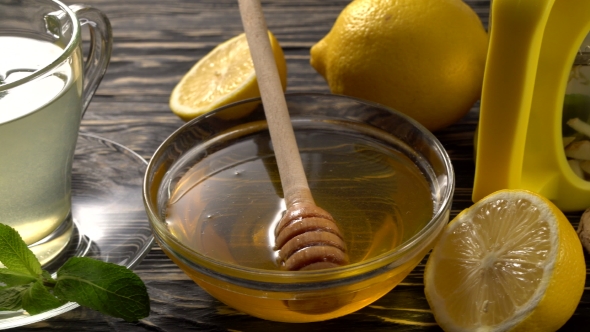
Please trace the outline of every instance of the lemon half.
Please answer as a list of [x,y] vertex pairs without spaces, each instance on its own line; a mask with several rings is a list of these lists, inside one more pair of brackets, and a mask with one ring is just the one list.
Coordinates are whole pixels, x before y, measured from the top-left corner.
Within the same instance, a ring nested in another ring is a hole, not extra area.
[[586,273],[583,251],[574,229],[562,212],[546,198],[531,192],[520,190],[502,190],[487,196],[459,214],[446,228],[427,261],[424,278],[426,297],[440,326],[447,331],[555,331],[571,317],[577,306],[583,293]]
[[[260,96],[255,72],[246,37],[243,33],[219,45],[193,66],[178,83],[171,94],[169,104],[172,111],[183,120],[187,121],[230,103]],[[286,90],[287,80],[287,67],[282,49],[273,34],[269,31],[270,41],[283,89]],[[239,118],[249,113],[254,108],[236,108],[229,118]]]

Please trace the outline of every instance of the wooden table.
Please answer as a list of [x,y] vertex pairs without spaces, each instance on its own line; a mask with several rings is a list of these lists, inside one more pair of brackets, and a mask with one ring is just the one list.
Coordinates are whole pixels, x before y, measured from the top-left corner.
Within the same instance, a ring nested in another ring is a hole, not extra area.
[[[82,130],[114,140],[134,150],[148,160],[161,142],[184,122],[169,111],[168,102],[169,94],[184,73],[217,44],[243,32],[236,0],[87,0],[83,2],[103,10],[111,20],[114,33],[114,46],[110,67],[82,122]],[[105,316],[89,309],[79,308],[46,321],[19,328],[23,331],[41,330],[86,331],[277,331],[439,331],[424,296],[422,275],[424,266],[420,265],[397,287],[387,295],[366,308],[344,317],[325,322],[305,324],[289,324],[269,322],[240,313],[212,298],[195,284],[156,246],[135,270],[147,285],[151,300],[151,313],[149,317],[133,324]],[[341,10],[348,4],[350,0],[268,0],[263,3],[269,27],[277,37],[284,49],[288,65],[288,92],[330,92],[324,80],[309,64],[309,48],[328,32]],[[478,104],[458,123],[436,134],[451,156],[455,168],[457,181],[451,217],[470,205],[474,171],[472,139],[478,118]],[[590,323],[590,289],[586,287],[582,300],[575,314],[565,326],[564,331],[588,330]],[[467,0],[487,26],[489,7],[489,0]],[[569,214],[570,219],[576,227],[581,214]],[[67,0],[69,4],[78,2]]]

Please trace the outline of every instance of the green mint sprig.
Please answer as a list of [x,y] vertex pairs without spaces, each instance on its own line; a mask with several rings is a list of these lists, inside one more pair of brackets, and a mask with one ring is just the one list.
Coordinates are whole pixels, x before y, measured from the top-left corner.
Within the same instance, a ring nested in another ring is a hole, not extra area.
[[130,270],[122,266],[83,257],[71,257],[57,272],[57,276],[54,280],[47,271],[43,270],[40,263],[22,239],[16,230],[9,226],[0,223],[0,261],[6,268],[0,268],[0,311],[13,311],[23,309],[32,315],[38,314],[58,307],[68,302],[74,302],[111,316],[121,318],[127,321],[136,321],[149,315],[150,307],[149,298],[146,287],[140,278]]

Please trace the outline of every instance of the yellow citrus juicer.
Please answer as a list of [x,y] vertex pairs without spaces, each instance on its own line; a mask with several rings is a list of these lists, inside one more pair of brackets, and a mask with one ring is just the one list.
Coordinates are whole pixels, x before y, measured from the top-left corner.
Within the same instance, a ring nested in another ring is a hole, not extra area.
[[562,128],[563,103],[569,75],[577,52],[590,28],[590,0],[492,0],[490,41],[484,77],[477,142],[476,167],[472,199],[476,201],[499,189],[527,189],[538,193],[553,201],[562,211],[577,211],[590,207],[590,183],[578,177],[569,166],[563,147]]

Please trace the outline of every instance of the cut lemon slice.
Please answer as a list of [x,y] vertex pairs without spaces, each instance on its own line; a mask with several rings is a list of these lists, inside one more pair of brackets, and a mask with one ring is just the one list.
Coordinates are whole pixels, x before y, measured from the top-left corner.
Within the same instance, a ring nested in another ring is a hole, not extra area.
[[[219,45],[194,65],[180,81],[171,93],[169,104],[172,111],[183,120],[187,121],[227,104],[246,99],[260,96],[256,77],[248,45],[245,34],[241,34]],[[286,89],[287,68],[283,52],[276,38],[269,32],[270,41],[283,89]],[[231,114],[230,118],[239,118],[249,113],[253,108],[237,108],[235,112]]]
[[586,273],[583,251],[574,229],[562,212],[550,201],[534,193],[521,190],[501,190],[484,198],[459,214],[445,229],[427,262],[424,277],[426,297],[439,325],[446,331],[555,331],[569,319],[575,310],[583,293]]

